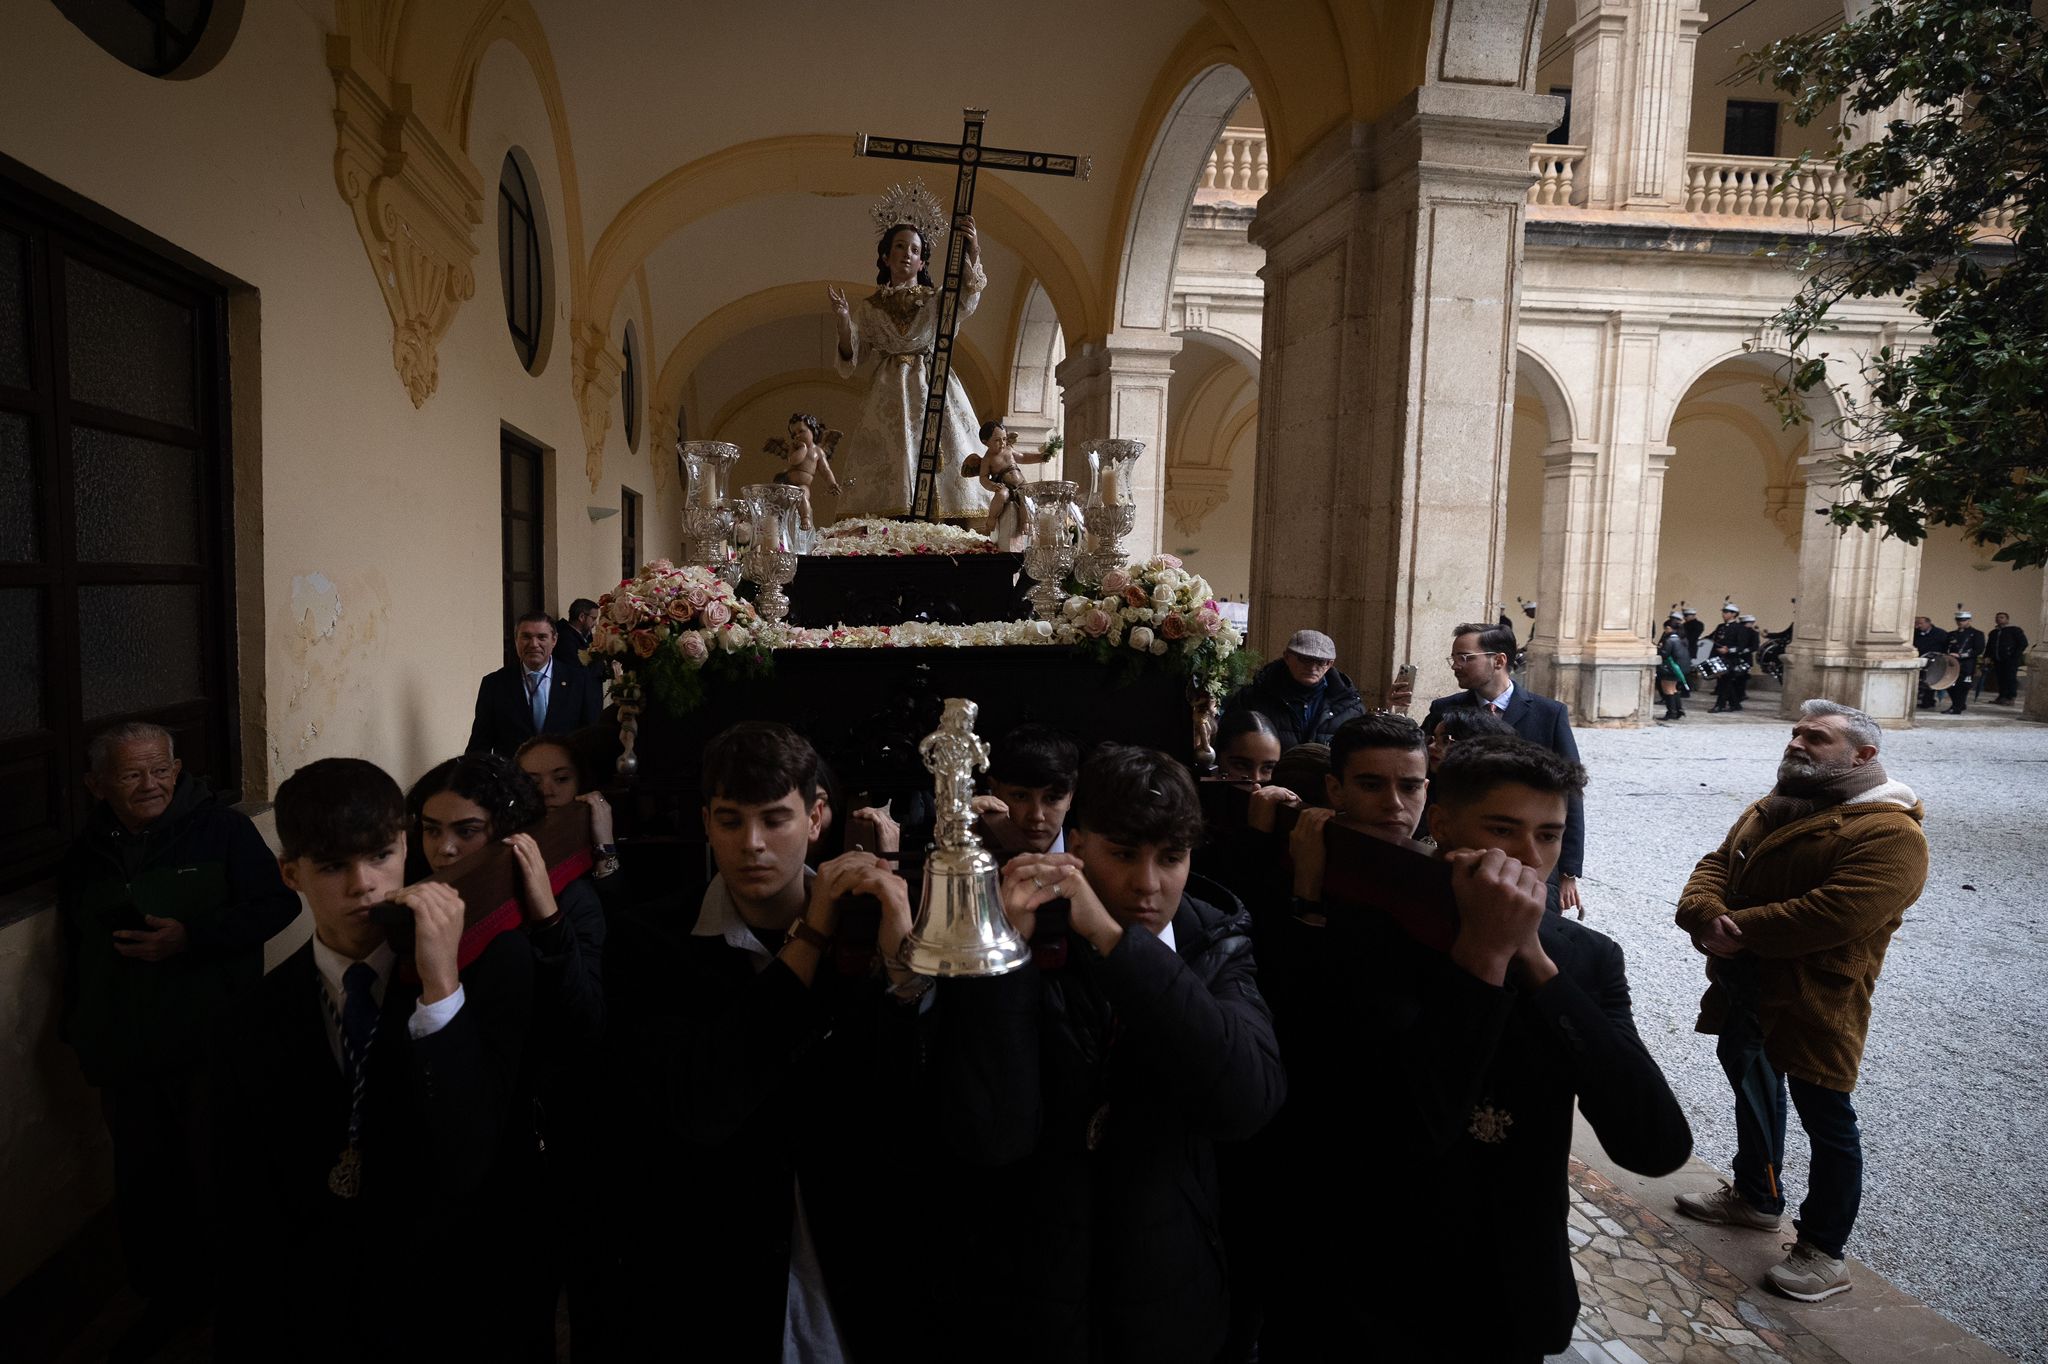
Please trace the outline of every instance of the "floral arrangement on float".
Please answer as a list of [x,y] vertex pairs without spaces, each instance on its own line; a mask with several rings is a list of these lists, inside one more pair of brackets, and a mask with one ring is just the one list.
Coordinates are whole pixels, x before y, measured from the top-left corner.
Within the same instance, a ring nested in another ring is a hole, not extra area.
[[611,662],[613,700],[637,707],[645,690],[668,712],[682,714],[697,707],[704,694],[706,673],[733,679],[762,674],[771,666],[767,650],[773,646],[763,636],[765,626],[752,605],[709,568],[678,565],[658,558],[599,600],[599,616],[589,648],[578,655],[586,661],[597,657]]
[[1169,554],[1107,573],[1094,596],[1070,595],[1055,618],[958,624],[910,622],[892,626],[803,627],[768,621],[710,569],[656,560],[599,600],[600,618],[583,658],[606,658],[612,665],[611,697],[635,717],[646,695],[670,714],[686,714],[703,702],[708,682],[722,684],[770,674],[774,649],[975,648],[1056,645],[1083,647],[1102,663],[1129,672],[1164,666],[1182,677],[1194,695],[1218,702],[1247,679],[1255,666],[1237,629],[1220,613],[1208,583]]
[[992,538],[971,529],[939,522],[905,522],[863,517],[843,519],[821,530],[808,551],[812,555],[828,557],[921,555],[947,557],[998,552],[999,546]]
[[1154,658],[1184,677],[1192,691],[1219,702],[1248,680],[1256,665],[1237,629],[1222,613],[1205,578],[1187,571],[1179,557],[1164,554],[1105,574],[1096,588],[1097,596],[1071,595],[1062,604],[1063,623],[1073,632],[1074,640],[1103,662],[1136,672]]

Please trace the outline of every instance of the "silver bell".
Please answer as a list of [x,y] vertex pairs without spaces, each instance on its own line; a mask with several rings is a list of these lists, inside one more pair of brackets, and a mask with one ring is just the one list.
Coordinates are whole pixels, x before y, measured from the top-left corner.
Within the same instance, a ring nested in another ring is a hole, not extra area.
[[940,727],[920,743],[920,754],[935,778],[936,842],[926,862],[919,915],[905,945],[904,960],[911,971],[933,977],[997,976],[1023,965],[1031,951],[1011,926],[1002,908],[997,861],[973,838],[971,802],[976,771],[987,767],[989,749],[973,731],[978,708],[970,699],[947,698]]

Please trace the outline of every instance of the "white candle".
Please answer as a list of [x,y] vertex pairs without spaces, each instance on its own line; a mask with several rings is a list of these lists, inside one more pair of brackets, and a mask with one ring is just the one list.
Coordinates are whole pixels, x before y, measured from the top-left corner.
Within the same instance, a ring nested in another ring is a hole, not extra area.
[[1101,500],[1103,505],[1108,506],[1120,502],[1121,482],[1119,464],[1109,463],[1104,467],[1101,480]]
[[701,508],[710,508],[716,505],[716,481],[711,467],[700,463],[694,471],[696,478],[696,486],[694,494],[694,504]]

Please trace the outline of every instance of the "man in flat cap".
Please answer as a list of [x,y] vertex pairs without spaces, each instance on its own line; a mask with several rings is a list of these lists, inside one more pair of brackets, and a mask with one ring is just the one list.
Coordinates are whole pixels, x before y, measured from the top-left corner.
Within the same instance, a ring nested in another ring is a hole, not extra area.
[[1333,666],[1337,651],[1331,636],[1312,629],[1300,629],[1291,636],[1282,658],[1264,666],[1252,681],[1228,699],[1224,713],[1242,709],[1258,710],[1272,722],[1283,752],[1301,743],[1327,742],[1341,724],[1366,712],[1361,696],[1351,679]]

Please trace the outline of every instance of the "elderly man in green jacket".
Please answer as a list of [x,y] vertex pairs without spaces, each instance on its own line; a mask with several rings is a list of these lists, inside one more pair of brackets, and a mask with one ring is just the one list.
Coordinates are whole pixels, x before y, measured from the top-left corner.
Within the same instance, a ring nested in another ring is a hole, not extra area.
[[1849,1289],[1843,1252],[1861,1200],[1861,1137],[1851,1099],[1869,1023],[1871,999],[1889,941],[1924,885],[1929,862],[1920,802],[1909,787],[1888,777],[1878,759],[1881,731],[1867,713],[1829,701],[1809,699],[1802,706],[1772,792],[1743,811],[1721,846],[1699,861],[1680,899],[1676,920],[1708,960],[1698,1031],[1719,1036],[1717,1054],[1735,1091],[1737,1139],[1733,1186],[1677,1199],[1680,1211],[1702,1220],[1776,1231],[1785,1203],[1781,1181],[1787,1088],[1812,1147],[1806,1194],[1795,1223],[1799,1239],[1786,1260],[1765,1273],[1771,1288],[1801,1301],[1817,1301]]

